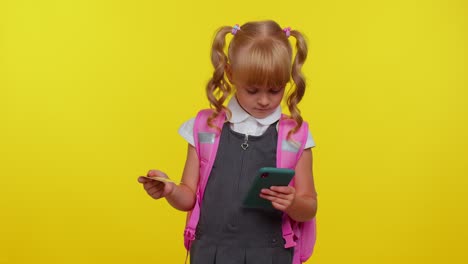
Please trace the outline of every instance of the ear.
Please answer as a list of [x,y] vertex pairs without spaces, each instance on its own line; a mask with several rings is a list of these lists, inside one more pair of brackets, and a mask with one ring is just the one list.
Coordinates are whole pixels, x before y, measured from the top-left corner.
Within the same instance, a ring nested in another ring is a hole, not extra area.
[[228,79],[231,84],[233,83],[232,78],[232,69],[230,64],[228,62],[225,67],[225,72]]

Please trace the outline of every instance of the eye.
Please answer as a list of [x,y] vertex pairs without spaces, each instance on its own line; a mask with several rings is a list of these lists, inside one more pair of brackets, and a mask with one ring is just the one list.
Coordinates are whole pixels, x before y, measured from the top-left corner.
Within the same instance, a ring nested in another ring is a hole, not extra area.
[[272,94],[276,94],[280,93],[282,89],[277,89],[279,90],[270,90],[271,95]]
[[258,90],[254,89],[246,89],[247,93],[250,94],[256,94]]

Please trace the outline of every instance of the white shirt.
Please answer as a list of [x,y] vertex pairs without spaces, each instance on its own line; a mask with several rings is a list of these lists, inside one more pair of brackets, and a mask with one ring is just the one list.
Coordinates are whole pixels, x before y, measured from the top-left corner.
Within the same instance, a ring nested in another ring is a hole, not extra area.
[[[237,100],[234,95],[230,100],[227,106],[231,111],[232,115],[229,121],[232,130],[239,133],[246,134],[254,136],[260,136],[266,131],[269,126],[279,120],[281,116],[281,106],[278,106],[274,112],[268,116],[262,119],[256,118],[247,113],[239,104]],[[193,130],[195,118],[191,118],[180,126],[178,132],[187,142],[193,146],[195,145],[193,135]],[[308,138],[304,148],[304,149],[315,147],[315,143],[311,133],[309,129]]]

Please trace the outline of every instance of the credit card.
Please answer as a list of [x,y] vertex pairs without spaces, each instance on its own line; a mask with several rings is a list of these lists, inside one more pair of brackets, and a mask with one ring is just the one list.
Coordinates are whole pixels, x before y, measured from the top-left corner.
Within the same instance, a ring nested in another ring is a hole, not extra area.
[[154,180],[159,181],[165,183],[172,183],[176,184],[177,183],[167,178],[160,177],[150,176],[141,176],[152,180]]

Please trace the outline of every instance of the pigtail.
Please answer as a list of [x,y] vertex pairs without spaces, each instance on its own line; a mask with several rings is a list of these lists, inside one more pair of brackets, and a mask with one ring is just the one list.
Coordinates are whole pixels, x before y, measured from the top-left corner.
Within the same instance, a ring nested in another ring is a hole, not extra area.
[[296,121],[296,125],[288,134],[288,138],[300,128],[303,122],[303,118],[301,117],[299,108],[297,106],[302,99],[304,95],[306,86],[305,79],[303,75],[301,70],[304,63],[307,57],[308,48],[305,40],[303,36],[300,32],[295,30],[291,30],[290,35],[296,37],[296,46],[297,52],[295,57],[293,61],[291,74],[294,82],[293,88],[287,99],[287,105],[291,115],[291,118]]
[[209,126],[221,130],[221,128],[217,128],[213,123],[213,121],[221,112],[225,111],[230,118],[231,114],[228,108],[223,105],[223,104],[231,93],[232,89],[230,84],[226,79],[225,74],[226,66],[227,68],[228,58],[224,51],[226,35],[232,31],[232,27],[225,26],[219,29],[216,34],[213,42],[211,56],[211,61],[214,67],[213,75],[206,87],[206,94],[210,103],[210,107],[214,110],[212,115],[207,120]]

